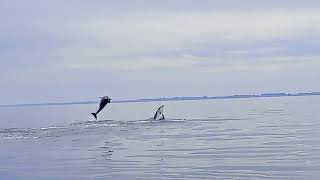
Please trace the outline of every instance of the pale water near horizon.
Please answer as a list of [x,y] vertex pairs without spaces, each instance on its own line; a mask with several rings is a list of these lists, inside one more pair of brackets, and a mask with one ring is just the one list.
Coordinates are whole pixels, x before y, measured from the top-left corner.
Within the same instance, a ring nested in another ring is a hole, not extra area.
[[[291,179],[317,179],[320,175],[320,113],[319,109],[320,99],[319,95],[310,97],[296,97],[241,99],[165,102],[132,103],[110,104],[99,115],[99,121],[94,121],[90,113],[96,110],[98,105],[41,106],[29,107],[8,107],[0,108],[0,179]],[[165,105],[164,113],[167,119],[162,121],[153,121],[149,120],[161,104]]]

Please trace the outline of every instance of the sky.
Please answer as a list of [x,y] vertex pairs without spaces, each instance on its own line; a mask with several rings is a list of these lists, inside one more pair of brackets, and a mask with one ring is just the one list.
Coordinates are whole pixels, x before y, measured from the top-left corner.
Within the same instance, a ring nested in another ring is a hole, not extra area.
[[0,104],[59,102],[97,100],[97,96],[108,95],[115,100],[161,97],[188,96],[213,96],[239,94],[257,94],[267,92],[295,92],[320,91],[319,79],[320,75],[320,0],[270,0],[266,1],[248,0],[106,0],[45,0],[0,0]]

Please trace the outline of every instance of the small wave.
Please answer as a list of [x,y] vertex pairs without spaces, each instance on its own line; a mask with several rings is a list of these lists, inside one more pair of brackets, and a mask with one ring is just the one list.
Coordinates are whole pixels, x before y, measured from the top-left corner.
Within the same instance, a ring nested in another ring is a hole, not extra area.
[[141,124],[158,123],[162,123],[179,122],[183,122],[187,119],[172,119],[158,120],[150,119],[147,119],[143,120],[138,120],[124,121],[106,120],[93,121],[89,121],[74,123],[70,124],[70,126],[74,126],[91,127],[99,127],[103,126],[107,127],[112,126],[121,126],[134,125]]
[[44,131],[56,129],[61,129],[66,127],[51,126],[47,127],[43,127],[38,130]]
[[35,129],[25,129],[13,128],[9,128],[7,129],[0,129],[0,136],[4,137],[2,138],[11,139],[11,138],[18,139],[22,139],[33,138],[37,138],[37,130]]
[[31,129],[33,128],[14,128],[0,129],[0,138],[2,137],[8,139],[8,138],[17,139],[26,139],[30,138],[34,139],[44,137],[49,137],[66,134],[69,132],[81,131],[83,129],[91,129],[107,127],[118,127],[133,126],[137,126],[149,124],[174,123],[178,123],[186,121],[186,119],[168,119],[162,120],[144,119],[146,120],[126,121],[105,120],[93,121],[88,121],[73,123],[66,126],[52,126],[37,128]]
[[7,128],[5,129],[0,129],[0,134],[11,133],[30,133],[34,131],[33,129],[26,129],[12,128]]
[[79,122],[70,124],[70,126],[110,126],[118,124],[120,122],[117,122],[113,120],[101,120],[97,121],[91,121]]

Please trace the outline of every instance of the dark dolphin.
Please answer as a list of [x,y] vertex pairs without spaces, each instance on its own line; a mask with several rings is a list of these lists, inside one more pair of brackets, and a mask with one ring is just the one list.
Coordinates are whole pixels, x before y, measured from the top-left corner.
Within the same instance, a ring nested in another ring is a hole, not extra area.
[[164,105],[163,105],[159,107],[155,114],[153,118],[155,120],[164,120],[165,118],[163,113]]
[[105,97],[98,97],[101,98],[99,106],[99,108],[96,113],[91,113],[95,118],[96,119],[97,119],[97,115],[107,104],[111,102],[111,99],[107,96],[103,96]]

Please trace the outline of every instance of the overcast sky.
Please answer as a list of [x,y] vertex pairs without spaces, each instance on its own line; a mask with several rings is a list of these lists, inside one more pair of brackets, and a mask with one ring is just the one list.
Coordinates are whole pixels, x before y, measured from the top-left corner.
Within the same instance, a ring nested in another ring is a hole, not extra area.
[[265,1],[249,0],[112,0],[67,0],[27,0],[0,0],[0,104],[33,103],[70,101],[93,100],[102,95],[108,95],[117,100],[156,97],[249,94],[268,92],[287,92],[320,91],[320,0],[269,0]]

